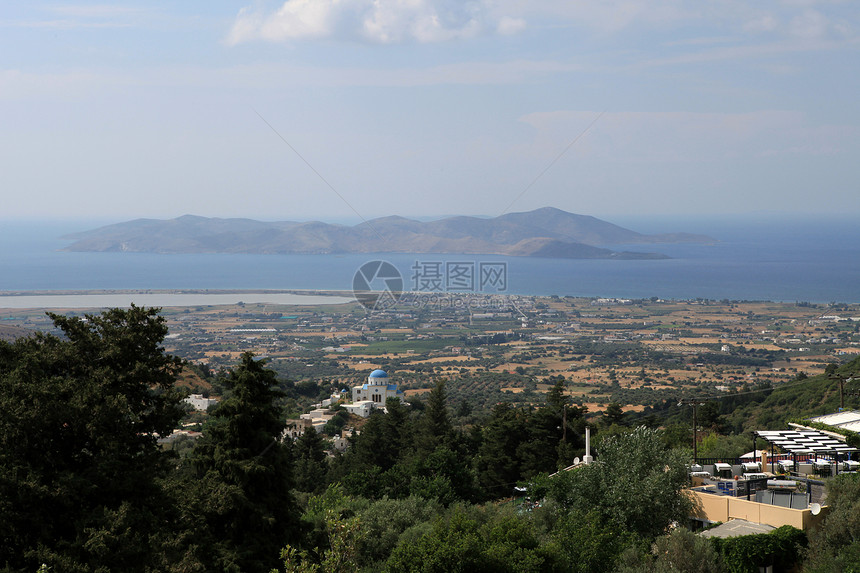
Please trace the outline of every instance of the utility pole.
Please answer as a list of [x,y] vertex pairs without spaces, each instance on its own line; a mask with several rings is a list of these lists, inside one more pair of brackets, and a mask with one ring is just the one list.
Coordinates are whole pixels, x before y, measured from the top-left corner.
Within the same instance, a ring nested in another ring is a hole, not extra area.
[[825,370],[825,373],[830,380],[838,380],[840,385],[840,411],[844,409],[844,382],[850,382],[854,379],[853,375],[846,377],[840,375],[836,373],[838,366],[834,363],[830,363]]
[[566,426],[567,428],[566,419],[567,408],[567,404],[566,401],[563,405],[563,425],[562,423],[563,430],[563,434],[562,441],[566,443]]
[[855,379],[852,377],[844,377],[834,373],[835,374],[828,374],[828,378],[839,381],[840,395],[840,410],[844,410],[844,383],[853,381]]
[[705,404],[704,399],[682,398],[677,405],[691,405],[693,409],[693,441],[694,463],[697,457],[697,407]]
[[860,392],[856,391],[852,392],[847,392],[846,395],[855,397],[860,396]]

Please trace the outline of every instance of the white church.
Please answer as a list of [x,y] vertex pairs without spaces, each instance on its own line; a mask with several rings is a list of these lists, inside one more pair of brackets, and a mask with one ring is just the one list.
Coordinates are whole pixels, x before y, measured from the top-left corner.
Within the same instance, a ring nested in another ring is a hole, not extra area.
[[380,368],[370,373],[367,383],[352,388],[352,404],[343,405],[347,410],[363,417],[369,416],[371,411],[376,408],[384,408],[387,400],[393,397],[403,399],[404,395],[396,383],[391,383],[387,373]]

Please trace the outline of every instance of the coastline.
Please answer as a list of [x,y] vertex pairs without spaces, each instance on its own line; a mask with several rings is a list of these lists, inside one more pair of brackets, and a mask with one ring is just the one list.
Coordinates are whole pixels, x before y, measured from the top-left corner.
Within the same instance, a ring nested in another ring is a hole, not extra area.
[[[666,245],[665,250],[670,259],[658,261],[625,261],[548,259],[529,257],[419,255],[160,255],[140,253],[71,253],[58,251],[57,225],[11,225],[0,228],[0,302],[3,296],[162,292],[180,294],[188,293],[275,292],[352,296],[351,287],[355,271],[370,260],[386,260],[402,273],[405,290],[417,290],[415,265],[454,264],[505,263],[508,281],[503,293],[528,296],[569,296],[594,297],[734,300],[819,303],[838,302],[860,302],[860,229],[846,222],[814,220],[785,225],[732,221],[703,223],[700,230],[721,240],[715,245]],[[630,245],[611,245],[622,251]],[[666,226],[654,224],[649,232]]]
[[137,289],[103,290],[91,289],[87,290],[29,291],[0,291],[0,309],[96,309],[114,307],[129,307],[132,303],[139,306],[172,307],[217,306],[243,304],[268,304],[306,306],[347,304],[355,301],[351,292],[343,291],[249,289]]

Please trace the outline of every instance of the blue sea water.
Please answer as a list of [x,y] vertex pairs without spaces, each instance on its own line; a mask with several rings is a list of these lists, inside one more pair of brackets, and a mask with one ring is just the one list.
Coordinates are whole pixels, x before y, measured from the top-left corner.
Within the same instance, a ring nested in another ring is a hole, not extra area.
[[[613,249],[661,252],[673,258],[662,260],[569,260],[473,255],[273,255],[106,253],[77,253],[60,251],[69,242],[59,239],[63,234],[99,226],[92,222],[0,222],[0,291],[119,289],[280,289],[351,290],[355,272],[364,262],[383,258],[400,269],[406,290],[414,288],[414,263],[461,262],[479,264],[483,262],[507,263],[506,293],[533,295],[560,295],[638,298],[692,298],[826,302],[860,302],[860,227],[847,219],[821,219],[757,220],[750,217],[740,220],[725,219],[623,222],[627,226],[641,232],[665,232],[684,231],[706,234],[719,240],[715,244],[613,245]],[[497,285],[487,285],[482,292],[498,292]]]

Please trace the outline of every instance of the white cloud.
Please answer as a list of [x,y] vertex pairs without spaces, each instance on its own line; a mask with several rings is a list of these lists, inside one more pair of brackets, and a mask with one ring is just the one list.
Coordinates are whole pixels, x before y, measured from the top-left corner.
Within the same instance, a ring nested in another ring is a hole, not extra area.
[[263,38],[270,40],[276,40],[283,35],[294,38],[309,38],[322,37],[328,34],[334,27],[339,2],[335,0],[291,0],[283,5],[272,18],[263,21],[258,14],[250,14],[248,22],[259,26]]
[[822,38],[826,35],[830,26],[826,17],[819,12],[814,10],[807,10],[802,13],[795,16],[790,23],[790,29],[792,34],[802,39],[809,40],[814,40]]
[[757,14],[744,21],[741,26],[744,31],[750,33],[763,33],[775,31],[779,24],[774,15],[765,13],[767,14]]
[[228,36],[228,43],[232,45],[253,40],[284,41],[331,37],[337,37],[381,43],[396,43],[408,41],[427,43],[474,37],[490,27],[497,26],[484,1],[430,0],[287,0],[276,12],[268,14],[246,8],[240,11]]
[[505,16],[498,22],[497,29],[498,33],[505,35],[510,35],[515,34],[523,30],[526,26],[526,21],[521,18],[514,18]]
[[777,35],[784,38],[822,39],[835,33],[849,37],[854,19],[848,3],[803,3],[768,0],[752,3],[741,0],[713,0],[698,2],[679,0],[608,0],[598,1],[544,0],[386,0],[286,0],[274,12],[257,7],[240,9],[226,40],[232,45],[257,40],[276,42],[329,38],[388,44],[407,42],[429,43],[471,38],[483,34],[509,35],[542,28],[567,27],[598,36],[614,35],[632,29],[664,33],[671,29],[692,31],[706,27],[710,34],[735,36],[738,32],[752,37]]

